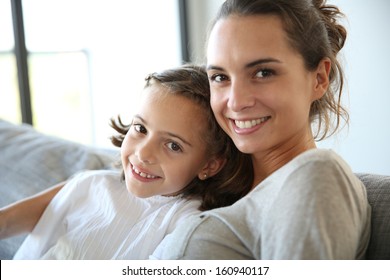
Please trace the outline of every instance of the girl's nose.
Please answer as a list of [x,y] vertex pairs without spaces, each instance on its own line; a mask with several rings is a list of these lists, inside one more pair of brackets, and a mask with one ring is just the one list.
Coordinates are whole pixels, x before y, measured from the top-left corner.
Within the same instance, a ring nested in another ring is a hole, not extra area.
[[153,146],[155,145],[151,142],[153,141],[145,141],[145,142],[137,146],[137,148],[135,154],[139,160],[141,162],[147,164],[152,164],[156,163],[156,150]]
[[237,81],[232,81],[232,82],[229,94],[227,106],[234,112],[238,112],[251,107],[255,105],[255,98],[251,91],[249,86],[244,83],[246,82],[242,82],[235,80]]

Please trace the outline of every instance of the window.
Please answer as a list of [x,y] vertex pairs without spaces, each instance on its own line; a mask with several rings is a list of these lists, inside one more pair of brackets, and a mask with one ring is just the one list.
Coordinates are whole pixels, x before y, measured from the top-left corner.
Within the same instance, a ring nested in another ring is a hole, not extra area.
[[20,105],[17,81],[16,61],[13,51],[14,45],[14,41],[12,25],[11,10],[10,1],[0,1],[0,32],[1,36],[0,45],[0,118],[6,119],[15,123],[20,123],[21,121]]
[[[26,47],[29,55],[28,62],[34,127],[43,132],[83,143],[101,146],[111,146],[109,139],[113,131],[108,125],[109,119],[120,114],[128,121],[136,108],[137,99],[143,88],[145,76],[150,72],[170,67],[178,66],[181,62],[179,11],[177,0],[148,0],[138,1],[116,0],[38,0],[30,1],[22,1],[23,7]],[[4,69],[12,69],[7,66],[0,64]],[[8,57],[8,64],[12,63],[12,58]],[[1,96],[1,105],[6,97]],[[19,116],[12,120],[20,120]]]

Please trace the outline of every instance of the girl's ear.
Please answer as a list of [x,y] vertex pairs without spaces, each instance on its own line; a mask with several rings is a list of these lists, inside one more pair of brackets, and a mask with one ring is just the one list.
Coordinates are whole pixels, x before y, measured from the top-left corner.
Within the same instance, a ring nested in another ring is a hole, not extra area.
[[314,72],[315,78],[314,88],[313,101],[320,99],[325,93],[327,90],[329,86],[329,75],[331,67],[331,62],[329,58],[325,58],[320,61],[316,71]]
[[200,180],[204,180],[217,174],[223,167],[226,163],[226,159],[224,158],[213,158],[212,160],[211,158],[201,170],[198,174],[198,177]]

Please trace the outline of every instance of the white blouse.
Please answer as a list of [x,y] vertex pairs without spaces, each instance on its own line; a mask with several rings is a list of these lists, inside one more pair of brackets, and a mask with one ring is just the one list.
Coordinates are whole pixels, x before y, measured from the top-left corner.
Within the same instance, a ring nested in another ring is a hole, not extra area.
[[157,196],[148,198],[138,198],[128,192],[124,182],[120,179],[120,173],[116,171],[98,170],[100,171],[88,171],[78,174],[63,187],[53,199],[32,232],[25,240],[15,255],[13,259],[148,259],[163,238],[187,217],[200,212],[198,208],[201,201],[184,199],[180,196],[172,197]]

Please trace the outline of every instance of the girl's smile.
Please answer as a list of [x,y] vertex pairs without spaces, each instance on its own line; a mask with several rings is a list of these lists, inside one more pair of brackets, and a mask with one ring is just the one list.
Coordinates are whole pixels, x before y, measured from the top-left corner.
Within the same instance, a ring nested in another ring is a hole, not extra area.
[[154,85],[145,89],[143,101],[121,146],[122,162],[125,172],[125,179],[128,190],[140,197],[148,197],[158,195],[173,195],[178,193],[202,172],[203,168],[209,161],[202,135],[206,127],[206,119],[202,113],[202,108],[188,98],[171,93],[165,87]]
[[132,167],[132,173],[135,178],[143,182],[148,182],[153,181],[157,179],[161,179],[161,177],[154,175],[153,175],[149,172],[142,169],[131,164],[130,166]]

